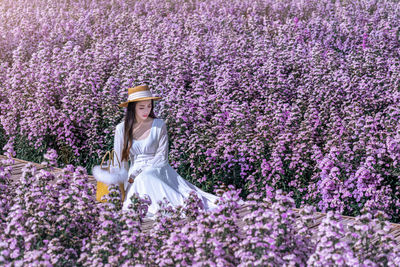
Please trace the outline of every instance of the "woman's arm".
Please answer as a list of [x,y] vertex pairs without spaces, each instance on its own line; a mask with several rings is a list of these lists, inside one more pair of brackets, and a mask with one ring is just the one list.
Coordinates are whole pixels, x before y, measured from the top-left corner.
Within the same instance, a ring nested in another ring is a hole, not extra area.
[[123,161],[121,161],[122,157],[122,153],[124,142],[124,132],[123,125],[119,125],[118,127],[117,125],[114,135],[114,150],[121,164],[121,167],[125,168],[127,172],[129,169],[129,162],[125,160]]
[[[123,184],[128,178],[129,163],[125,160],[126,161],[121,162],[122,151],[123,147],[123,131],[120,126],[122,125],[116,127],[114,134],[114,149],[116,156],[121,164],[121,168],[115,168],[115,166],[118,166],[117,160],[115,157],[113,164],[111,162],[109,171],[105,171],[101,168],[104,166],[94,166],[93,171],[93,175],[97,181],[102,182],[109,185],[114,184]],[[110,155],[110,160],[114,155]]]
[[167,128],[165,122],[161,119],[162,123],[159,139],[158,142],[159,142],[157,150],[153,159],[149,160],[147,165],[149,166],[153,166],[162,165],[167,162],[168,162],[168,145],[169,145],[168,141],[168,137]]

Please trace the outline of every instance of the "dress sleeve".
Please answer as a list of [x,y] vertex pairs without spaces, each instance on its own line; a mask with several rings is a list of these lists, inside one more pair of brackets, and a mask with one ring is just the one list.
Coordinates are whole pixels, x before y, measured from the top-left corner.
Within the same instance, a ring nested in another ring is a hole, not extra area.
[[168,163],[168,145],[169,147],[167,129],[166,125],[164,121],[162,121],[162,124],[158,140],[159,144],[154,157],[150,160],[148,161],[146,165],[140,168],[139,168],[133,172],[133,175],[136,176],[147,167],[155,167],[162,166],[167,163]]
[[128,172],[129,168],[129,162],[125,160],[121,162],[122,156],[123,146],[124,142],[124,138],[123,131],[124,131],[123,127],[119,127],[117,126],[115,131],[114,138],[114,151],[115,151],[122,166],[120,167],[124,167]]

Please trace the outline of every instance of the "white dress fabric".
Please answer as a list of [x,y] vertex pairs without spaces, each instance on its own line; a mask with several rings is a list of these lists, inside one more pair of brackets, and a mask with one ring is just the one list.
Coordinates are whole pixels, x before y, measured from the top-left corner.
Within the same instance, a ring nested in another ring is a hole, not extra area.
[[[130,197],[136,192],[142,197],[147,194],[150,198],[152,202],[148,210],[147,217],[153,217],[159,207],[157,203],[165,197],[173,206],[184,204],[184,199],[188,197],[190,192],[194,190],[202,201],[206,210],[212,210],[218,206],[214,203],[219,197],[204,191],[182,178],[170,165],[168,159],[168,137],[166,123],[160,118],[154,118],[150,132],[146,139],[138,140],[134,140],[130,152],[130,167],[128,161],[123,161],[122,164],[128,171],[128,178],[131,173],[137,175],[132,184],[126,180],[124,184],[126,196],[123,205],[122,209],[127,210],[130,203]],[[114,139],[114,149],[121,160],[124,140],[124,122],[120,122],[116,127]]]

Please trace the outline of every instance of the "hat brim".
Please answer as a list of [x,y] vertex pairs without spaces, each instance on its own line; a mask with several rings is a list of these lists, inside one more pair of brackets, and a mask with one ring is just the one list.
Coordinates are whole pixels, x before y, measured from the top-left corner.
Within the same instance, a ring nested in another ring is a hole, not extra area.
[[140,98],[133,100],[124,102],[119,104],[118,106],[121,107],[127,107],[130,101],[131,102],[136,102],[144,100],[148,100],[152,99],[155,100],[159,100],[163,98],[161,97],[142,97],[144,98]]

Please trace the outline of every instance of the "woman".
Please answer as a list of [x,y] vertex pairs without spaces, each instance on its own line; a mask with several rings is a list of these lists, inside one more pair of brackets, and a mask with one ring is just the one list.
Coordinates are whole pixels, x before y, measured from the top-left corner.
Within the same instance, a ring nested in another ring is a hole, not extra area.
[[[128,175],[124,183],[125,193],[125,198],[123,204],[123,209],[126,210],[131,202],[130,198],[134,193],[138,193],[142,197],[146,194],[149,196],[152,202],[149,207],[147,216],[153,217],[159,207],[157,202],[165,197],[174,206],[184,203],[184,199],[188,197],[190,191],[195,190],[202,201],[206,210],[214,209],[218,206],[214,203],[219,197],[203,191],[183,178],[169,165],[168,158],[168,137],[166,124],[162,119],[156,118],[153,111],[154,105],[154,101],[162,98],[152,95],[147,85],[143,85],[128,89],[128,100],[118,105],[121,107],[127,107],[125,118],[123,122],[119,123],[116,127],[114,141],[114,149],[126,170],[128,170]],[[129,167],[128,159],[131,163]]]

